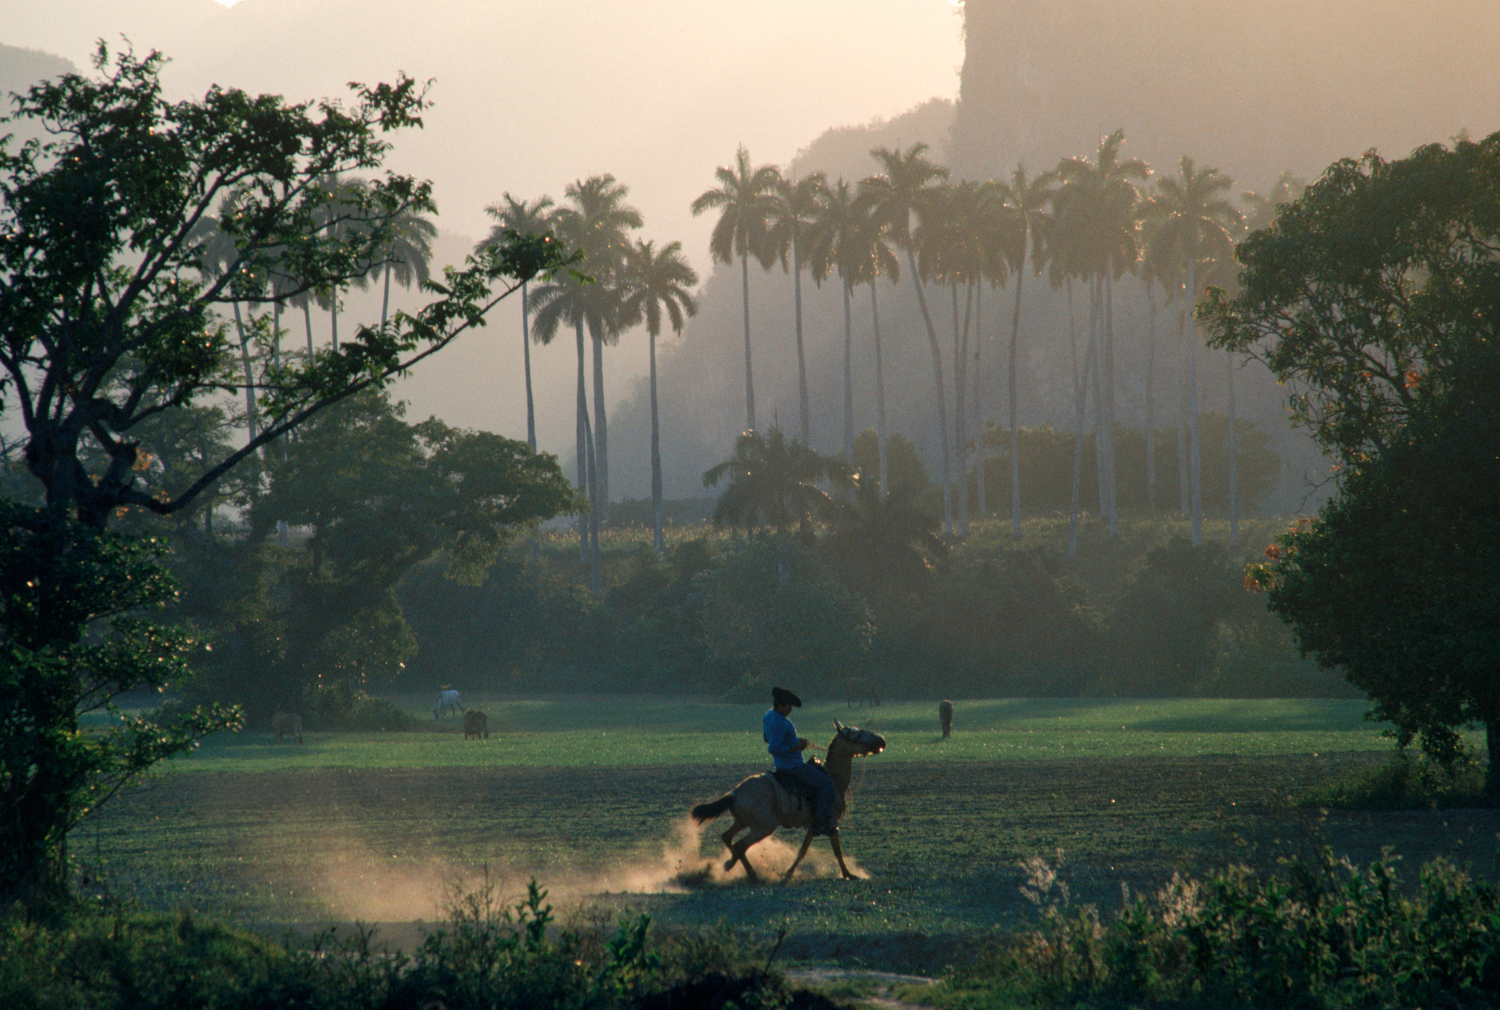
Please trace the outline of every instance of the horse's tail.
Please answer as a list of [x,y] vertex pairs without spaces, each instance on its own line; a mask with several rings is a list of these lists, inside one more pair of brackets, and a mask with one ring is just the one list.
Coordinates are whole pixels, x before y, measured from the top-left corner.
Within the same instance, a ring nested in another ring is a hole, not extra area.
[[732,807],[734,802],[734,793],[729,793],[716,800],[711,802],[700,804],[692,808],[690,814],[695,823],[702,824],[714,820]]

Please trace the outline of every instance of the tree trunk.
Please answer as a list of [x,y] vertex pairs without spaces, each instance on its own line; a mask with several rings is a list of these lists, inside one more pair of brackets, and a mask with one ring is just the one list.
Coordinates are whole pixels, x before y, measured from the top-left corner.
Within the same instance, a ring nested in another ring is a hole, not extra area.
[[908,263],[927,335],[932,362],[937,400],[941,457],[941,470],[944,506],[944,530],[949,536],[953,534],[952,487],[950,472],[950,443],[948,431],[946,389],[941,360],[941,351],[926,301],[920,276],[916,269],[914,254],[908,243],[907,252]]
[[521,297],[523,321],[523,357],[527,410],[528,445],[534,455],[537,447],[534,394],[530,350],[528,285],[524,282],[521,286]]
[[986,477],[985,427],[984,423],[983,396],[984,379],[983,368],[984,361],[983,356],[984,336],[982,324],[982,286],[975,289],[975,349],[973,357],[974,379],[972,390],[975,428],[977,509],[981,519],[988,515]]
[[875,354],[877,407],[877,430],[880,490],[883,495],[889,493],[888,472],[886,404],[883,369],[883,352],[878,310],[878,304],[876,288],[876,278],[872,278],[871,283],[872,322]]
[[852,382],[852,321],[850,284],[841,276],[840,283],[842,295],[844,322],[843,366],[844,392],[843,417],[843,442],[845,461],[852,469],[853,463],[854,417]]
[[741,253],[742,269],[742,291],[746,413],[747,420],[746,425],[747,431],[756,431],[756,423],[750,328],[750,314],[748,288],[748,251]]
[[800,423],[801,438],[804,445],[811,446],[810,435],[810,404],[808,388],[802,320],[802,295],[800,281],[800,258],[797,240],[794,234],[792,244],[794,287],[795,329],[796,347],[798,364]]
[[1493,804],[1500,805],[1500,717],[1485,719],[1487,753],[1488,761],[1484,790],[1486,798]]
[[391,263],[387,263],[384,270],[383,286],[381,328],[384,329],[388,320],[388,313],[390,286],[392,267]]
[[965,414],[968,324],[969,320],[969,304],[966,290],[965,311],[961,335],[960,330],[957,291],[957,282],[950,284],[954,330],[953,364],[955,392],[954,431],[958,495],[956,521],[957,536],[964,537],[968,536],[967,437]]
[[1019,320],[1021,305],[1021,286],[1024,273],[1026,248],[1023,243],[1021,261],[1016,272],[1016,286],[1012,316],[1012,331],[1008,359],[1008,384],[1010,449],[1012,537],[1018,541],[1021,537],[1018,448],[1017,377]]
[[593,493],[597,493],[599,499],[593,504],[598,516],[598,522],[607,522],[609,514],[609,475],[608,452],[607,415],[604,381],[602,334],[592,333],[594,405],[593,447],[591,458],[595,468],[595,487]]
[[1229,472],[1228,476],[1229,540],[1230,547],[1236,546],[1238,538],[1237,478],[1237,455],[1236,408],[1233,355],[1226,351],[1227,400]]
[[1075,452],[1074,456],[1068,557],[1076,556],[1080,518],[1079,512],[1081,489],[1081,461],[1084,429],[1086,424],[1086,398],[1091,377],[1094,370],[1095,346],[1091,327],[1090,340],[1086,354],[1082,375],[1076,389],[1075,432]]
[[1155,437],[1156,433],[1155,422],[1154,379],[1155,341],[1157,326],[1157,306],[1152,285],[1148,281],[1146,288],[1149,306],[1148,355],[1146,374],[1146,396],[1147,428],[1146,435],[1147,509],[1148,515],[1155,515]]
[[[577,348],[577,383],[576,450],[578,486],[586,495],[590,493],[589,481],[590,459],[590,439],[586,434],[588,422],[587,388],[585,376],[586,359],[582,320],[575,323],[575,332]],[[580,565],[588,565],[588,517],[586,513],[579,515],[578,522]]]
[[1105,497],[1110,538],[1118,538],[1117,470],[1115,456],[1114,424],[1116,419],[1115,375],[1113,346],[1113,289],[1112,278],[1106,270],[1101,283],[1103,294],[1103,326],[1105,354],[1103,412],[1103,443],[1106,457],[1104,471],[1107,487]]
[[1187,357],[1189,405],[1188,414],[1190,433],[1190,484],[1192,515],[1192,543],[1198,547],[1203,543],[1202,524],[1202,493],[1199,413],[1199,397],[1197,383],[1196,321],[1193,317],[1194,266],[1190,261],[1188,271],[1188,285],[1189,299],[1186,307],[1188,316],[1188,341],[1184,350]]
[[664,550],[663,519],[663,487],[659,425],[656,344],[656,335],[653,331],[649,334],[650,362],[651,455],[654,535],[653,540],[656,553],[661,554]]

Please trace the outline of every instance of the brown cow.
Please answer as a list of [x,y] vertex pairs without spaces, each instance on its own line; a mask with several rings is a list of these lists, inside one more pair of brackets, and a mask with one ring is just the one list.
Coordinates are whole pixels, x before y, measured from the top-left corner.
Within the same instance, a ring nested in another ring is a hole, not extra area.
[[286,736],[291,736],[300,745],[303,741],[301,720],[297,714],[284,712],[278,710],[273,717],[272,730],[279,742]]
[[953,705],[951,701],[945,699],[940,702],[938,709],[942,735],[945,738],[951,737],[953,713]]
[[466,712],[464,718],[464,739],[488,738],[487,717],[483,712],[471,709]]

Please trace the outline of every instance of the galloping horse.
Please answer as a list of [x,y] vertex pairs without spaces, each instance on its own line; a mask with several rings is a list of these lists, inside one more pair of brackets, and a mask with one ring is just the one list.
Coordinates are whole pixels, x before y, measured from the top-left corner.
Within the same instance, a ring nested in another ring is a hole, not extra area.
[[[777,784],[772,773],[767,772],[747,778],[718,800],[698,805],[691,810],[692,820],[701,825],[728,811],[733,814],[733,823],[721,836],[732,856],[723,866],[727,873],[738,862],[742,863],[752,883],[760,879],[745,855],[748,848],[773,834],[778,827],[808,829],[792,865],[781,879],[783,883],[789,880],[809,849],[813,837],[811,800],[798,801]],[[854,757],[880,753],[885,747],[884,738],[873,732],[835,722],[836,734],[829,745],[823,769],[835,782],[837,797],[832,817],[835,826],[845,813]],[[829,838],[844,879],[855,879],[845,862],[836,826]],[[737,844],[734,836],[747,826],[750,832]]]

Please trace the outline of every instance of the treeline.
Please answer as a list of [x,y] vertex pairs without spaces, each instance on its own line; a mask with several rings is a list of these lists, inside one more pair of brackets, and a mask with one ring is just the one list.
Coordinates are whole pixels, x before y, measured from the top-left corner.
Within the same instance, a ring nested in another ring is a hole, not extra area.
[[871,678],[889,696],[1353,696],[1340,680],[1300,660],[1283,626],[1243,584],[1244,556],[1215,541],[1194,547],[1177,520],[1136,523],[1122,541],[1089,537],[1073,560],[1065,556],[1066,519],[1028,521],[1026,547],[999,539],[999,524],[977,526],[975,536],[925,560],[916,575],[893,566],[872,582],[870,558],[844,554],[837,530],[810,537],[766,532],[746,537],[687,530],[659,557],[646,544],[646,534],[619,534],[606,554],[609,587],[596,598],[580,584],[574,550],[557,543],[534,557],[521,548],[498,560],[481,586],[463,586],[446,579],[440,560],[414,568],[399,590],[400,605],[420,645],[400,676],[376,688],[427,689],[442,682],[491,691],[625,691],[707,693],[759,701],[773,679],[800,685],[813,695],[841,697],[845,677]]

